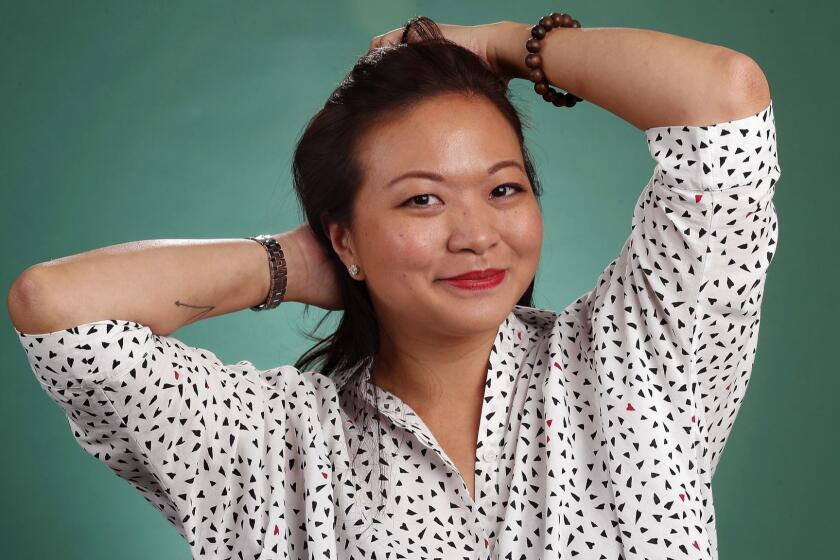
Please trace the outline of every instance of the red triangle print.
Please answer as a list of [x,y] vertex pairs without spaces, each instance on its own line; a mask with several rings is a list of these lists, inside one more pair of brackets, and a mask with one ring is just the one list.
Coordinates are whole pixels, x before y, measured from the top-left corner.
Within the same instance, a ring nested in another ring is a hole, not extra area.
[[323,478],[327,479],[328,478],[328,474],[325,472],[320,473],[322,474]]
[[695,202],[699,202],[702,198],[703,195],[702,194],[698,194],[696,195],[695,196]]
[[678,494],[680,498],[684,503],[685,500],[685,494],[683,493],[679,493],[681,494]]
[[629,404],[628,402],[626,410],[629,411],[635,411],[635,409],[630,402]]
[[698,545],[697,541],[695,541],[691,544],[698,550],[701,550],[699,545]]
[[176,380],[180,379],[179,378],[179,372],[177,371],[175,371],[174,374]]
[[554,367],[556,367],[558,369],[562,369],[560,364],[558,362],[554,362]]
[[274,531],[274,535],[278,535],[279,533],[279,529],[278,525],[275,525]]
[[553,419],[548,419],[546,422],[549,427],[551,426]]

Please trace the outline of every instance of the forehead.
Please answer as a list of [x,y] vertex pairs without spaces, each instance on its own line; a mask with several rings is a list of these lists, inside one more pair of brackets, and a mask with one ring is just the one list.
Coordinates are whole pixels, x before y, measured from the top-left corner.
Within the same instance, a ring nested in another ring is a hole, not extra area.
[[382,121],[368,130],[359,143],[359,154],[366,181],[380,183],[409,169],[431,170],[441,174],[454,177],[480,173],[485,175],[488,168],[500,160],[511,159],[522,162],[521,150],[517,136],[512,126],[492,102],[481,96],[468,97],[460,94],[447,94],[424,100],[401,113]]

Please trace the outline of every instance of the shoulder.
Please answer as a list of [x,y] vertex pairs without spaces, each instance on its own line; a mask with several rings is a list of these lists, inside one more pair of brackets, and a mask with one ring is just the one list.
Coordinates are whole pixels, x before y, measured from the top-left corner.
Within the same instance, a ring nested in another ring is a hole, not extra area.
[[286,394],[301,398],[312,397],[331,397],[336,395],[338,391],[337,378],[333,378],[318,371],[310,370],[302,370],[291,364],[284,364],[265,369],[259,369],[250,360],[242,360],[224,367],[254,382],[265,390],[282,390]]
[[527,330],[533,334],[540,333],[549,334],[556,331],[561,324],[578,324],[587,319],[593,291],[590,291],[569,304],[560,311],[544,308],[520,306],[516,305],[509,316],[508,321]]

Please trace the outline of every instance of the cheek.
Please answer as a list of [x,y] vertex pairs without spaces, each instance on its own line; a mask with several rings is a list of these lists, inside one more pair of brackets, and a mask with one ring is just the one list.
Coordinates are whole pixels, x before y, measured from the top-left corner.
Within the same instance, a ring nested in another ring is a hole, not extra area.
[[516,251],[524,258],[530,257],[534,259],[538,259],[542,245],[543,235],[543,222],[542,215],[536,203],[531,207],[527,207],[514,213],[509,221],[509,237]]
[[427,224],[423,227],[406,223],[380,221],[368,229],[371,233],[367,245],[368,252],[365,256],[369,271],[376,276],[383,277],[388,276],[398,280],[408,281],[410,275],[419,271],[427,275],[433,268],[434,263],[441,253],[441,248],[445,242],[438,231],[433,228],[429,228]]

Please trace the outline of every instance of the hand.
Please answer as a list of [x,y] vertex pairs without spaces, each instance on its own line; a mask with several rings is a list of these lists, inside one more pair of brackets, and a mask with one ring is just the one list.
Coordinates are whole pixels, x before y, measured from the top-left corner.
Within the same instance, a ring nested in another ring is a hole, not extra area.
[[303,223],[287,233],[282,234],[281,239],[289,270],[287,281],[296,283],[294,287],[288,286],[287,291],[292,296],[290,300],[331,310],[339,310],[343,308],[343,304],[336,279],[333,265],[324,248],[317,239],[308,223]]
[[[509,62],[504,54],[508,54],[511,49],[512,40],[518,40],[522,34],[520,30],[507,21],[496,22],[496,23],[468,26],[436,23],[445,38],[471,51],[482,59],[507,85],[512,78],[520,77],[518,68]],[[403,26],[373,38],[369,44],[369,51],[379,47],[398,45],[404,32]],[[416,42],[420,40],[416,32],[409,33],[407,39],[408,43]],[[525,49],[525,39],[517,48],[514,44],[515,49],[520,49],[523,61],[527,53]]]

